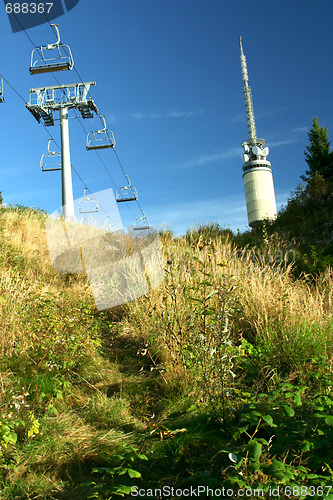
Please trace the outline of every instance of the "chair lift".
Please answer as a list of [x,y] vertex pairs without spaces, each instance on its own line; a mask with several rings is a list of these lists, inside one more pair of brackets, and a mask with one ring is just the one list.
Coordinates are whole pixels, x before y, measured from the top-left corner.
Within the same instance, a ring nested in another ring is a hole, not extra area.
[[115,226],[115,225],[112,221],[110,217],[110,216],[107,215],[104,221],[103,227],[102,229],[106,231],[109,231],[114,230]]
[[86,197],[86,194],[87,188],[84,188],[84,194],[83,199],[80,200],[78,205],[78,209],[81,214],[90,213],[95,213],[99,211],[99,205],[98,200],[92,197]]
[[125,176],[128,180],[128,184],[127,186],[118,188],[116,194],[116,200],[118,203],[121,202],[134,201],[138,199],[137,191],[135,187],[132,186],[130,180],[129,176],[125,175]]
[[133,227],[134,230],[143,230],[150,229],[150,224],[147,218],[146,217],[143,209],[141,209],[143,216],[134,220]]
[[3,79],[4,78],[0,77],[0,103],[3,103],[4,102],[3,91]]
[[107,130],[106,125],[105,116],[99,115],[104,123],[104,128],[100,130],[91,132],[87,135],[87,139],[86,146],[87,151],[92,150],[105,149],[110,148],[114,148],[115,142],[113,131]]
[[60,170],[62,169],[61,158],[61,153],[59,152],[54,151],[50,151],[50,144],[53,139],[51,137],[48,142],[48,146],[47,150],[48,152],[43,154],[40,161],[40,167],[42,171],[55,171]]
[[[31,54],[31,65],[29,69],[31,75],[43,73],[67,70],[72,70],[74,63],[71,51],[69,46],[64,44],[60,43],[60,37],[59,30],[56,24],[51,24],[50,26],[55,28],[57,35],[57,42],[43,46],[38,47],[34,49]],[[45,51],[54,51],[49,54]],[[47,57],[48,54],[52,57]]]

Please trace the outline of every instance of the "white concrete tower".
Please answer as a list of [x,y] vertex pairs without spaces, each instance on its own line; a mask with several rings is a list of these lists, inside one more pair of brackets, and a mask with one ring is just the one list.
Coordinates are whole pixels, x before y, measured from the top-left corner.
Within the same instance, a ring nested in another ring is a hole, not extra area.
[[243,164],[243,175],[247,208],[248,222],[251,227],[255,227],[261,224],[263,220],[274,220],[277,214],[274,187],[271,165],[267,158],[269,151],[269,147],[264,147],[267,141],[257,138],[256,131],[251,90],[248,84],[248,76],[246,60],[243,50],[241,37],[240,39],[241,65],[244,87],[244,94],[249,134],[249,140],[243,141],[244,154],[242,154]]

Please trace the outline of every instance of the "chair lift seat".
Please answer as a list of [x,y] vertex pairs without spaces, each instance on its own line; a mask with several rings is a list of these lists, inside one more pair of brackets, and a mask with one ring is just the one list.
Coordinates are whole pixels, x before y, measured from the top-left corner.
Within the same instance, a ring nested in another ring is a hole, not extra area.
[[123,202],[135,201],[137,200],[137,196],[133,195],[134,196],[127,196],[125,199],[125,197],[117,199],[116,200],[118,203]]
[[100,117],[104,123],[104,128],[100,130],[90,132],[87,136],[86,151],[103,149],[114,148],[115,144],[115,140],[114,135],[112,131],[106,128],[106,122],[104,116],[100,115]]
[[143,209],[141,209],[143,216],[139,218],[136,219],[133,224],[133,229],[136,230],[146,230],[151,228],[150,224],[147,218],[146,217]]
[[40,163],[40,167],[42,171],[55,171],[62,170],[61,157],[61,153],[59,152],[54,151],[50,151],[50,144],[53,139],[49,138],[48,144],[47,153],[44,153],[41,158]]
[[128,184],[127,186],[118,188],[116,194],[116,200],[119,204],[121,202],[136,201],[138,198],[137,191],[135,187],[131,185],[131,184],[129,176],[125,175],[128,180]]
[[67,70],[71,70],[72,68],[70,62],[58,62],[60,63],[49,64],[42,66],[33,66],[29,68],[30,74],[32,75],[37,74],[41,74],[49,72],[54,72]]
[[[73,57],[69,46],[64,44],[60,43],[60,35],[59,30],[56,24],[51,24],[50,26],[55,28],[57,37],[57,41],[54,43],[34,48],[31,54],[31,62],[29,70],[31,75],[52,72],[71,70],[74,65]],[[52,57],[46,57],[45,51],[56,51],[56,53],[52,52]],[[36,54],[40,54],[41,59],[37,59]]]
[[94,213],[99,212],[99,205],[98,201],[94,198],[90,197],[86,197],[86,192],[87,188],[84,189],[84,194],[83,198],[79,201],[78,207],[79,213],[83,214],[88,213]]
[[148,224],[146,225],[142,225],[134,226],[133,229],[136,230],[146,230],[151,228],[152,227]]

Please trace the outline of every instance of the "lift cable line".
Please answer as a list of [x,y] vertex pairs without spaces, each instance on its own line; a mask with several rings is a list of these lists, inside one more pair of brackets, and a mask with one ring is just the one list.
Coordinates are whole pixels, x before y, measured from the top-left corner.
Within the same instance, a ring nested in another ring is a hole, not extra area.
[[[0,77],[16,94],[25,104],[26,100],[16,89],[3,75],[0,75]],[[93,194],[91,190],[88,186],[87,184],[74,167],[71,163],[71,167],[74,172],[81,182],[86,188],[90,193],[93,197]],[[46,127],[44,123],[42,123],[43,126],[45,130],[49,136],[48,151],[49,149],[50,141],[53,141],[55,145],[58,149],[60,149],[58,144],[56,140],[55,140],[50,132],[49,128]],[[114,222],[110,216],[102,205],[100,205],[100,207],[104,212],[106,216],[106,217],[114,223]]]
[[[91,195],[92,197],[94,196],[92,191],[88,186],[87,184],[74,167],[72,163],[71,167],[74,172],[85,187],[84,189],[88,191]],[[111,226],[115,226],[116,225],[114,221],[111,217],[106,210],[103,205],[102,205],[98,202],[101,209],[105,214],[106,218],[105,220],[109,219],[112,223]],[[59,146],[55,140],[50,133],[49,129],[46,127],[44,123],[42,123],[43,126],[45,130],[48,134],[50,138],[49,140],[52,140],[55,144],[58,149],[60,149]]]
[[[104,168],[106,171],[109,177],[117,190],[118,187],[115,181],[111,175],[104,162],[98,151],[95,151],[95,152]],[[79,123],[85,134],[87,137],[88,133],[81,120],[79,119]],[[79,118],[81,117],[77,117]]]
[[[115,143],[113,132],[106,129],[106,123],[104,115],[98,114],[103,126],[103,129],[89,133],[95,135],[100,134],[102,135],[104,140],[104,145],[102,139],[100,142],[100,147],[90,147],[93,141],[88,140],[89,135],[86,130],[79,117],[79,122],[86,135],[87,139],[86,150],[94,150],[107,173],[110,178],[115,186],[117,190],[119,189],[117,185],[106,166],[99,153],[97,149],[105,149],[112,148],[116,155],[116,157],[126,179],[127,178],[126,174],[114,147]],[[74,66],[74,70],[82,83],[84,83],[81,76],[78,72],[76,66]],[[45,16],[52,30],[53,29],[52,25],[44,12],[44,16]],[[127,204],[127,206],[133,217],[136,217],[131,209]],[[142,210],[141,205],[137,202],[139,209]],[[89,90],[88,92],[89,97],[91,97]],[[99,143],[95,141],[95,145]],[[74,110],[74,111],[76,115],[76,110]],[[95,139],[94,135],[93,139]]]
[[0,77],[14,92],[21,98],[24,103],[26,102],[26,99],[17,91],[3,75],[0,75]]
[[[59,32],[54,24],[50,23],[50,22],[44,10],[43,14],[49,25],[55,34],[58,35]],[[96,152],[103,166],[118,190],[118,188],[116,184],[109,172],[106,166],[98,152]],[[114,147],[115,143],[113,133],[109,130],[110,134],[109,142],[110,146],[109,147]],[[99,116],[104,127],[105,128],[98,132],[105,133],[106,129],[105,119],[103,115],[97,115]],[[118,162],[126,178],[126,174],[124,170],[117,154],[116,153],[115,149],[114,149]],[[74,65],[74,70],[82,83],[84,83],[82,78]],[[80,120],[78,120],[86,134],[87,138],[87,146],[88,144],[88,134]],[[132,210],[128,207],[133,216],[134,216]],[[140,211],[142,209],[137,201]],[[57,82],[59,84],[58,80],[56,79],[55,75],[53,75]],[[99,148],[90,148],[93,149],[102,149],[101,147]],[[91,98],[89,91],[88,92],[89,97]],[[29,40],[33,43],[31,39]],[[54,28],[56,28],[56,32]],[[76,113],[74,109],[75,115]],[[39,0],[38,1],[39,4]],[[112,145],[113,142],[113,146]]]
[[[118,187],[118,186],[109,171],[98,150],[95,150],[95,153],[98,157],[101,163],[107,174],[113,183],[117,191]],[[81,120],[79,118],[79,122],[81,126],[84,131],[86,136],[87,136],[88,133]],[[112,148],[115,153],[119,163],[124,173],[124,175],[126,175],[121,164],[116,152],[115,148]],[[129,206],[128,204],[127,207],[131,213],[134,218],[135,216],[135,215]]]
[[[115,153],[116,157],[126,179],[127,177],[125,172],[118,156],[114,148],[115,143],[113,133],[110,131],[112,135],[109,141],[112,145],[112,138],[114,143],[113,147],[111,146]],[[108,174],[112,181],[118,190],[117,185],[109,172],[106,166],[98,152],[99,151],[95,151],[99,158],[104,168]],[[104,127],[100,132],[105,131],[106,127],[105,119],[103,115],[98,114]],[[54,29],[52,24],[44,11],[43,14],[52,30],[57,34]],[[74,70],[82,83],[84,82],[75,65]],[[79,121],[87,137],[87,146],[88,144],[88,135],[86,130],[80,120]],[[137,200],[137,204],[140,210],[142,209],[138,201]],[[127,206],[134,217],[133,213],[128,205]],[[89,97],[91,98],[89,91],[88,93]],[[36,1],[40,4],[39,0]],[[97,149],[103,149],[101,148],[94,148]]]
[[[26,105],[26,100],[11,84],[6,78],[1,75],[0,76],[7,84],[18,96]],[[49,136],[48,153],[54,153],[49,150],[50,141],[53,141],[59,150],[59,146],[44,123],[41,123]],[[117,189],[119,189],[117,185],[111,175],[104,162],[97,151],[96,152],[103,166]],[[87,186],[87,184],[82,178],[72,164],[71,165],[72,169],[84,186]],[[56,168],[44,168],[47,166],[42,164],[44,163],[41,158],[40,165],[43,171],[52,170],[59,170]],[[80,120],[79,121],[80,125],[82,126],[85,133],[87,136],[87,132]],[[112,220],[103,207],[101,207],[109,219]],[[125,175],[126,175],[123,168],[117,155],[116,155],[120,165]],[[135,216],[132,210],[128,207],[133,217]],[[92,191],[88,188],[86,188],[91,194],[92,196]]]
[[[26,31],[22,24],[17,18],[14,13],[14,15],[17,21],[26,35],[33,46],[34,48],[38,50],[39,48],[35,46],[35,45],[28,33]],[[55,33],[55,31],[52,24],[49,20],[44,11],[44,16],[45,16],[51,28],[56,35],[58,31],[58,29]],[[96,150],[96,153],[98,156],[104,167],[107,171],[110,177],[112,177],[111,176],[108,171],[98,152]],[[84,182],[78,173],[74,168],[72,165],[72,168],[83,184],[85,184]],[[74,65],[74,69],[79,78],[83,84],[85,84],[84,83],[75,66]],[[126,175],[122,166],[119,159],[118,155],[116,153],[116,156],[125,176],[127,176]],[[60,84],[55,75],[52,73],[56,81],[59,85],[60,87]],[[128,205],[127,206],[132,214],[133,215],[134,215],[132,211]],[[138,207],[139,205],[140,210],[143,210],[140,206],[137,200]],[[91,99],[92,101],[92,99],[88,90],[88,94]],[[25,102],[25,99],[20,96],[24,102]],[[82,124],[79,118],[79,122],[82,126]],[[38,4],[41,3],[37,0]],[[66,47],[64,47],[64,50],[66,50]],[[5,0],[5,4],[6,3],[8,2]],[[50,136],[52,135],[48,132]],[[43,123],[44,127],[46,126]],[[88,133],[85,130],[86,134]],[[116,187],[118,186],[115,183]]]

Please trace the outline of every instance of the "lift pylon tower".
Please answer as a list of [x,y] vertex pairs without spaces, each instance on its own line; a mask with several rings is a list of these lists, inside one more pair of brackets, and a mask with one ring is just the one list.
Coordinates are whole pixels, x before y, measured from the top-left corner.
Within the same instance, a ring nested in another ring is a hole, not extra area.
[[63,216],[67,218],[74,218],[74,207],[71,168],[69,138],[68,115],[70,109],[78,109],[84,119],[93,118],[93,111],[98,115],[98,110],[93,100],[88,97],[90,88],[96,82],[81,83],[46,87],[30,89],[29,103],[26,103],[26,107],[32,114],[39,123],[43,118],[44,126],[51,126],[55,125],[53,114],[56,110],[60,112],[61,150],[62,192],[62,196]]

